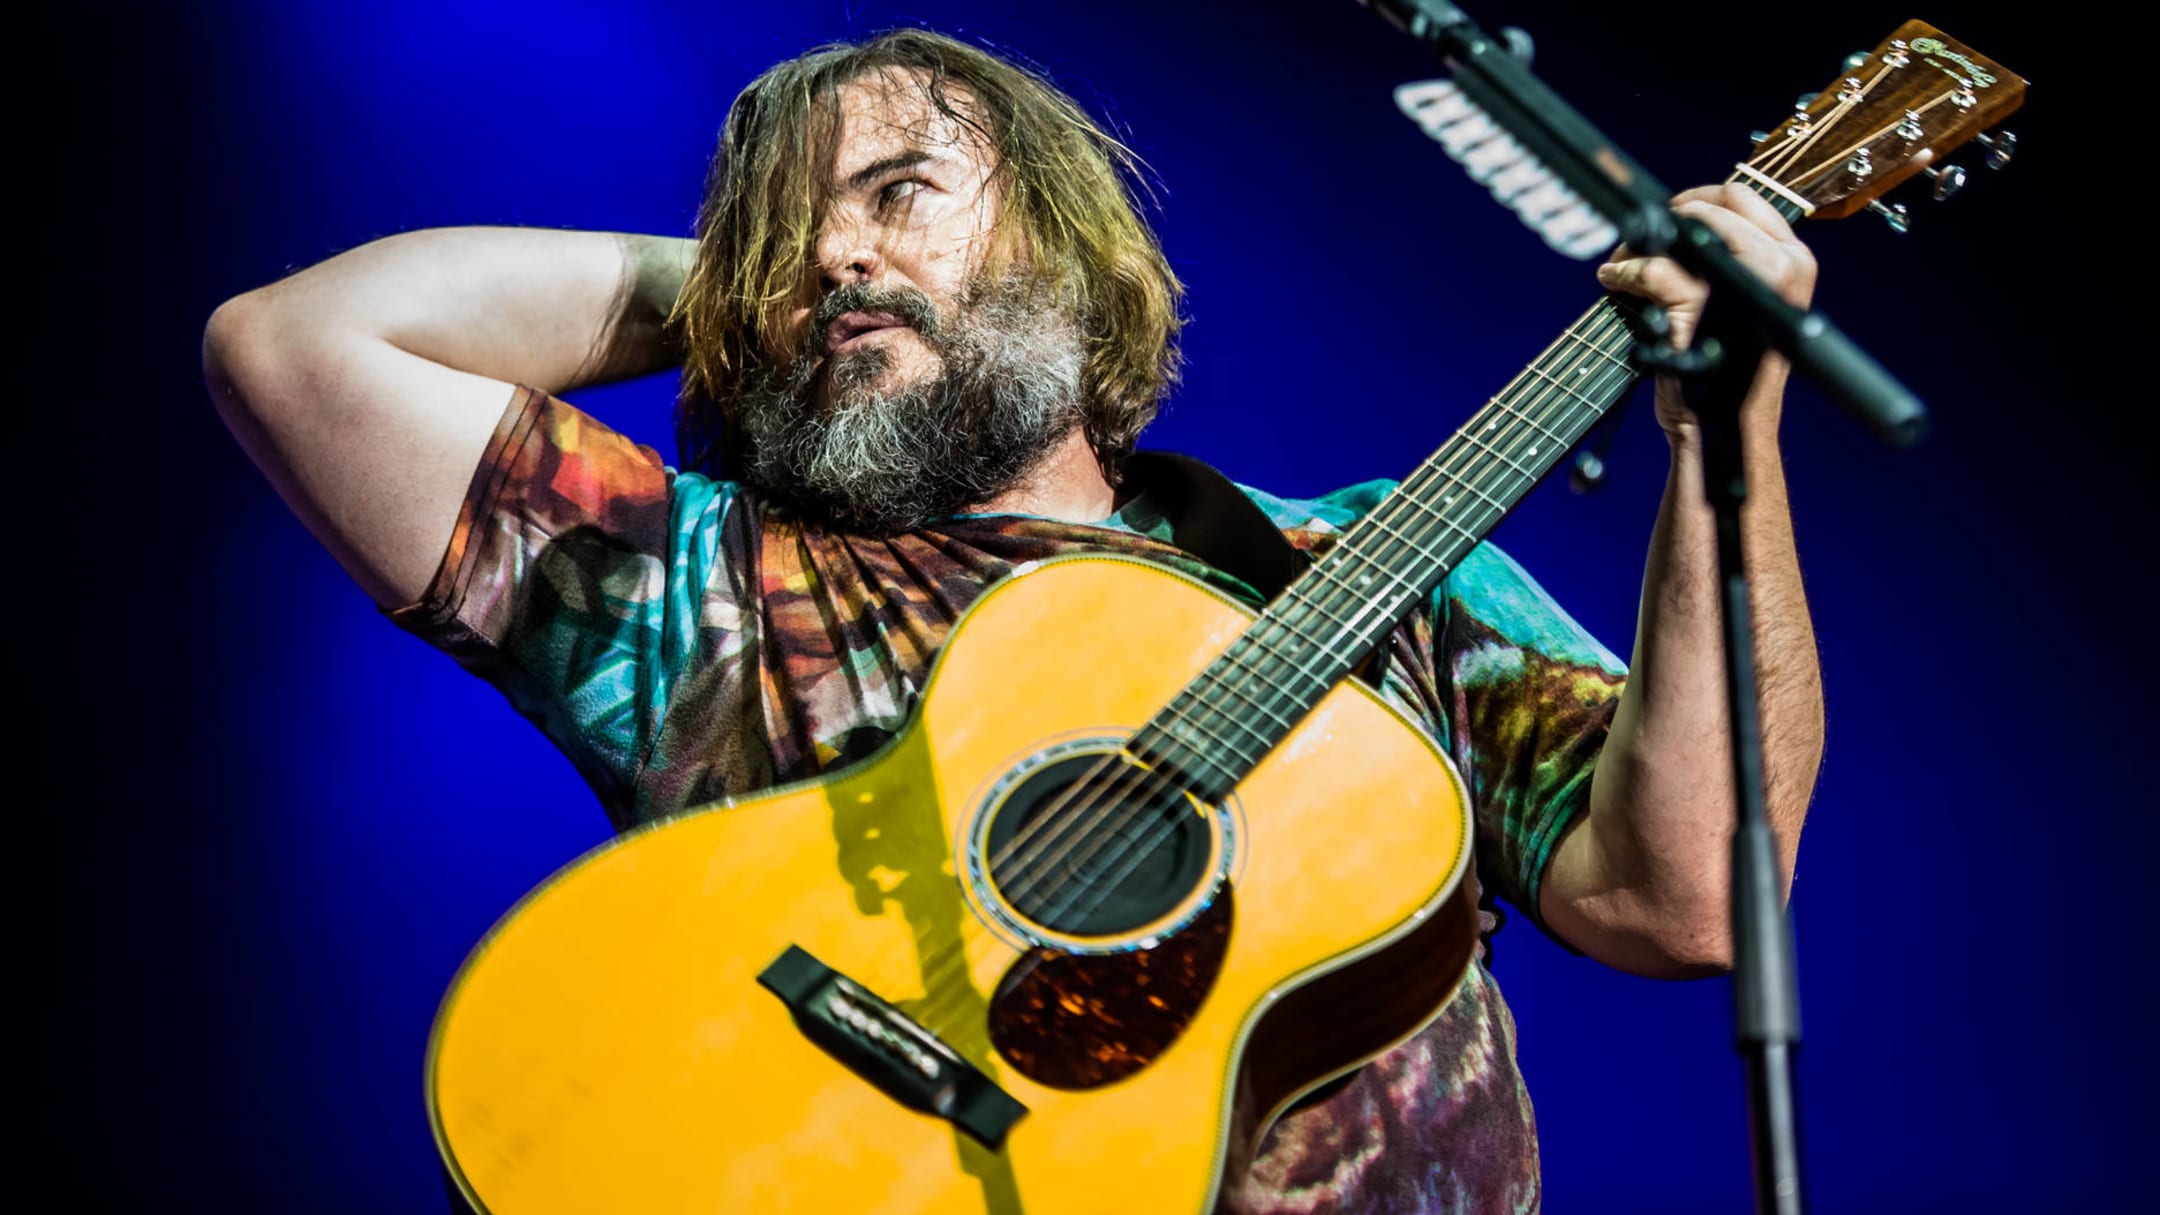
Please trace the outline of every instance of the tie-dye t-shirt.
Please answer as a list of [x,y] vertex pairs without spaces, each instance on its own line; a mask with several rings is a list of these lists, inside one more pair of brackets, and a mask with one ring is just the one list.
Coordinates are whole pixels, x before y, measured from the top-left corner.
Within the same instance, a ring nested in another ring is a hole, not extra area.
[[[620,830],[726,797],[829,771],[873,752],[909,715],[952,624],[989,583],[1023,563],[1081,550],[1110,550],[1154,560],[1253,603],[1252,589],[1179,550],[1143,492],[1111,519],[1085,525],[1017,515],[959,516],[876,540],[817,529],[737,484],[668,469],[656,455],[550,395],[519,389],[482,459],[441,569],[421,600],[393,617],[497,687],[570,757]],[[1387,640],[1381,693],[1432,734],[1453,759],[1472,795],[1482,927],[1487,940],[1498,925],[1497,898],[1534,917],[1541,878],[1560,836],[1586,803],[1592,769],[1623,683],[1623,667],[1501,552],[1475,548],[1420,610],[1402,621]],[[1332,1212],[1390,1215],[1537,1211],[1541,1185],[1533,1115],[1515,1059],[1514,1026],[1482,949],[1457,994],[1428,1028],[1282,1119],[1266,1136],[1249,1175],[1225,1180],[1221,1210],[1245,1215]],[[1308,501],[1246,491],[1296,546],[1318,554],[1390,487],[1377,481]]]

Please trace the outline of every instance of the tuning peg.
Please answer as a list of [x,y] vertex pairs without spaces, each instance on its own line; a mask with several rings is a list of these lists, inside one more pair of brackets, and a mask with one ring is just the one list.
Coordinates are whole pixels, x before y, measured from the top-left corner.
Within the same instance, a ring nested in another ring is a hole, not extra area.
[[1848,55],[1843,62],[1844,69],[1848,71],[1856,70],[1867,65],[1872,59],[1871,53],[1866,51],[1859,51]]
[[1760,130],[1756,130],[1748,133],[1747,140],[1752,145],[1758,145],[1768,140],[1770,137],[1768,132]]
[[1821,94],[1817,92],[1799,94],[1794,104],[1796,110],[1805,110],[1817,100]]
[[1932,194],[1935,201],[1945,201],[1960,191],[1967,183],[1967,174],[1963,166],[1949,165],[1939,169],[1931,167],[1922,171],[1934,182]]
[[1893,231],[1903,233],[1909,231],[1909,219],[1906,207],[1902,204],[1893,204],[1887,207],[1879,201],[1871,201],[1866,205],[1869,210],[1881,216]]
[[1975,136],[1976,140],[1990,149],[1985,160],[1991,169],[1999,170],[2010,164],[2018,145],[2017,136],[2012,132],[2005,130],[1997,133],[1993,136],[1983,133]]

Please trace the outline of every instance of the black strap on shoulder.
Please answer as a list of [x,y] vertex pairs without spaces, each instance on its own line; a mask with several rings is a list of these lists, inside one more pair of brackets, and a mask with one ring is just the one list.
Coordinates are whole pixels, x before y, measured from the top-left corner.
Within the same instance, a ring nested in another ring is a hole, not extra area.
[[1247,583],[1271,602],[1311,563],[1307,554],[1290,543],[1270,518],[1223,474],[1202,461],[1170,452],[1142,451],[1129,456],[1124,463],[1127,483],[1150,498],[1170,523],[1175,544],[1206,563]]
[[[1246,582],[1270,603],[1313,563],[1310,554],[1292,545],[1270,518],[1218,470],[1197,459],[1169,452],[1141,451],[1128,457],[1124,466],[1129,484],[1150,496],[1170,523],[1175,544],[1212,566]],[[1364,656],[1351,673],[1376,689],[1381,683],[1386,661],[1385,645]]]

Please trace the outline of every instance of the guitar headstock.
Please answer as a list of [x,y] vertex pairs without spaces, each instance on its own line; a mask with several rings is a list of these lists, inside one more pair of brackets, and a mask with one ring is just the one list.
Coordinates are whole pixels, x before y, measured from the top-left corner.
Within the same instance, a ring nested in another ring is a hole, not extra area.
[[1846,73],[1787,117],[1756,144],[1752,157],[1737,169],[1740,179],[1785,199],[1813,218],[1834,219],[1851,215],[2015,111],[2023,101],[2026,81],[1918,20],[1908,21],[1871,53],[1848,62]]

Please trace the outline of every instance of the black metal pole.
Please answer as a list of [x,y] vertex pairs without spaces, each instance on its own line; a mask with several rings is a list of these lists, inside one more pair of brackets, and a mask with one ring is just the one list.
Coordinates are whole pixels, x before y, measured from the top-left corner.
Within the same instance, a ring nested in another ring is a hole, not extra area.
[[1741,517],[1748,497],[1741,408],[1763,357],[1763,346],[1742,326],[1728,326],[1722,335],[1698,343],[1704,357],[1681,368],[1688,405],[1698,420],[1706,497],[1714,513],[1736,816],[1731,852],[1731,914],[1734,966],[1735,1044],[1745,1064],[1756,1210],[1767,1215],[1799,1215],[1804,1210],[1794,1060],[1801,1036],[1793,938],[1784,912],[1776,843],[1766,814],[1764,767],[1749,583],[1746,572]]

